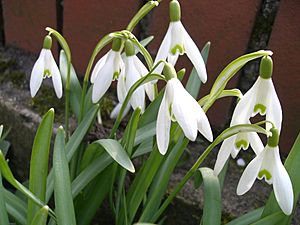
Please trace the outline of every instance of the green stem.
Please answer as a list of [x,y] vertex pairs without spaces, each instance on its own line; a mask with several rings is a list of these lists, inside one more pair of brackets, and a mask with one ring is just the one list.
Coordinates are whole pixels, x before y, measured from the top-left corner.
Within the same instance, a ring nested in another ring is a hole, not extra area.
[[65,125],[66,141],[68,141],[70,133],[69,132],[69,115],[70,97],[70,75],[71,65],[71,61],[68,60],[67,77],[65,91],[66,89],[65,104]]

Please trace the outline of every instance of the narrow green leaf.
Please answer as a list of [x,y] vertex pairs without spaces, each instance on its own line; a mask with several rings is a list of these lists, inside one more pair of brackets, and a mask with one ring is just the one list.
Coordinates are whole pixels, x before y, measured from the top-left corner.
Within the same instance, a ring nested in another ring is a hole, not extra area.
[[[29,189],[37,198],[44,202],[46,195],[46,186],[48,171],[49,152],[51,140],[52,132],[54,117],[54,109],[50,109],[44,116],[37,130],[32,149],[30,165]],[[28,207],[27,224],[31,224],[32,219],[40,208],[40,207],[35,204],[32,200],[28,199]]]
[[[99,156],[88,165],[75,179],[72,183],[72,194],[73,198],[74,198],[100,173],[108,166],[113,162],[113,160],[111,156],[105,152],[103,155]],[[100,145],[96,145],[99,146],[100,148]]]
[[194,174],[204,160],[216,145],[217,145],[227,138],[228,138],[240,132],[254,132],[261,133],[266,135],[270,134],[266,130],[259,126],[254,124],[245,124],[241,125],[236,125],[226,129],[211,143],[197,160],[192,167],[186,174],[172,192],[157,211],[156,211],[154,216],[151,218],[151,222],[154,222],[158,220],[161,215],[174,198],[177,194],[182,188],[185,184]]
[[254,223],[251,224],[254,225],[273,225],[277,224],[280,225],[284,224],[283,221],[285,218],[286,217],[284,213],[282,212],[277,212],[275,213],[274,213],[265,217]]
[[[140,41],[140,44],[145,47],[154,39],[154,36],[150,36]],[[139,51],[139,50],[136,46],[135,51],[136,55]]]
[[164,156],[164,160],[161,166],[155,176],[151,185],[149,193],[147,197],[147,201],[139,221],[149,221],[159,207],[164,196],[166,192],[171,175],[175,168],[183,153],[187,146],[189,141],[182,135],[181,136],[173,148],[171,147],[167,156]]
[[0,172],[0,224],[3,225],[9,225],[9,222],[6,208],[5,203],[4,192],[4,188],[2,184],[2,180],[1,171]]
[[[284,165],[289,175],[292,182],[293,189],[294,195],[294,210],[299,197],[300,191],[300,179],[299,175],[300,161],[300,134],[298,134],[298,136],[286,160]],[[272,191],[264,209],[262,216],[262,218],[273,214],[277,212],[281,212],[281,210],[277,202],[273,191]],[[289,216],[285,216],[285,223],[281,223],[284,224],[290,224],[293,214]]]
[[[139,172],[135,178],[127,193],[126,200],[128,206],[128,214],[129,222],[130,224],[133,220],[138,208],[144,197],[154,177],[160,166],[163,159],[163,157],[159,152],[157,148],[157,146],[155,146],[146,162],[143,165]],[[124,211],[121,211],[120,216],[120,218],[124,218]]]
[[[47,204],[44,203],[31,192],[19,182],[15,179],[9,167],[7,162],[4,157],[3,153],[0,150],[0,169],[3,176],[10,184],[29,198],[39,206],[42,207],[43,207]],[[51,209],[49,209],[49,213],[51,217],[55,220],[56,219],[55,214]]]
[[57,221],[58,225],[76,225],[75,215],[71,190],[70,174],[69,173],[68,163],[65,151],[65,135],[64,131],[62,127],[59,127],[57,133],[54,146],[53,159],[54,181],[54,196],[56,208],[57,216]]
[[237,218],[233,220],[226,224],[227,225],[248,225],[253,223],[259,220],[261,216],[263,211],[263,207],[259,208]]
[[98,144],[102,146],[111,157],[120,165],[127,170],[133,173],[135,172],[134,166],[131,161],[128,155],[122,146],[119,142],[113,139],[102,139],[94,142],[94,144]]
[[9,142],[5,140],[0,140],[0,148],[4,155],[5,157],[10,147],[10,142]]
[[210,96],[206,103],[205,102],[204,109],[205,109],[209,108],[218,97],[222,91],[226,86],[229,80],[247,63],[252,60],[265,56],[272,55],[272,51],[267,51],[261,50],[256,52],[244,55],[236,59],[226,66],[219,75],[217,79],[216,79],[212,88],[210,92]]
[[[99,105],[95,104],[89,111],[85,116],[81,123],[78,126],[70,138],[67,144],[66,145],[66,150],[67,158],[68,162],[69,162],[74,154],[78,148],[78,147],[82,141],[91,125],[95,118]],[[53,170],[51,170],[48,176],[47,181],[47,183],[46,202],[48,202],[51,197],[53,192],[54,184]]]
[[[82,90],[80,83],[78,79],[74,68],[72,64],[71,66],[70,75],[70,103],[71,107],[77,118],[79,117],[80,109],[80,104],[81,100]],[[66,86],[67,77],[68,67],[67,57],[63,49],[60,51],[59,62],[59,66],[64,86]]]
[[135,145],[137,145],[141,143],[150,138],[151,138],[156,135],[156,122],[154,121],[144,126],[139,128],[137,131],[137,133],[135,139]]
[[26,203],[21,199],[17,196],[9,191],[5,190],[4,191],[4,192],[6,207],[8,213],[13,220],[19,224],[24,225],[26,225],[27,219],[26,220],[27,214],[27,203]]
[[37,212],[33,219],[31,223],[31,225],[46,225],[47,223],[48,214],[49,208],[48,206],[45,206],[38,211]]
[[214,175],[214,174],[213,170],[209,168],[204,167],[197,170],[197,171],[201,176],[203,182],[204,188],[204,204],[202,220],[202,224],[204,225],[208,225],[212,224],[216,225],[221,224],[221,191],[218,177]]
[[99,207],[100,209],[101,204],[107,195],[109,191],[111,186],[107,184],[111,184],[112,174],[112,165],[106,168],[103,172],[98,175],[89,183],[89,187],[83,191],[82,195],[83,195],[82,199],[80,199],[75,204],[79,206],[78,207],[76,211],[77,223],[79,225],[90,225],[96,213],[99,212]]

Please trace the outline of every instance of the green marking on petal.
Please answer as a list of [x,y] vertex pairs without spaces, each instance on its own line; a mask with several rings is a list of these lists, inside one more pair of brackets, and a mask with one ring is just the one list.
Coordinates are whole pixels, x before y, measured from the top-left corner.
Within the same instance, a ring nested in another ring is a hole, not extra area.
[[50,78],[51,77],[51,73],[49,69],[45,69],[44,72],[43,77],[46,78],[46,77]]
[[258,176],[261,180],[264,176],[266,180],[270,181],[272,177],[271,173],[267,170],[265,169],[264,169],[260,171],[258,175]]
[[120,71],[115,71],[113,75],[113,80],[114,80],[118,79],[120,73],[118,72]]
[[254,107],[254,112],[256,113],[260,113],[261,115],[265,115],[266,113],[266,106],[262,104],[256,104]]
[[181,53],[181,55],[185,53],[185,49],[183,45],[177,44],[175,46],[171,48],[170,52],[174,55],[175,55],[178,51],[180,55]]
[[243,146],[243,149],[247,149],[249,146],[249,142],[247,140],[243,139],[237,141],[236,140],[235,145],[237,149],[241,149]]

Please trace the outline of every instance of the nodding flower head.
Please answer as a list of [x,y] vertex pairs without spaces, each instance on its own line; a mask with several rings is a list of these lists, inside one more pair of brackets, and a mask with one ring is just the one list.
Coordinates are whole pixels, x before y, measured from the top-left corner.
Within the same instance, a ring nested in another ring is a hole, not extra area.
[[176,72],[173,66],[169,63],[166,63],[164,70],[164,74],[167,80],[165,91],[158,113],[156,128],[156,136],[159,152],[164,155],[166,153],[169,143],[171,120],[177,121],[184,133],[187,138],[193,141],[196,140],[198,129],[202,135],[210,141],[212,141],[213,137],[210,125],[207,117],[203,110],[196,100],[187,92],[181,83],[177,78]]
[[[161,60],[166,60],[174,66],[178,59],[179,55],[186,53],[188,57],[191,61],[197,72],[197,73],[204,84],[207,80],[207,74],[205,64],[198,48],[186,30],[181,22],[181,11],[179,2],[176,0],[172,0],[170,3],[170,22],[169,27],[165,36],[158,51],[154,64],[155,64]],[[161,73],[163,69],[163,65],[159,65],[155,70],[156,73]]]
[[41,85],[44,78],[52,78],[53,86],[55,90],[55,92],[58,98],[62,98],[62,81],[61,77],[60,72],[51,51],[52,44],[52,40],[51,36],[47,35],[44,40],[43,48],[40,53],[39,57],[35,63],[31,73],[30,84],[30,88],[31,96],[34,97],[38,91]]

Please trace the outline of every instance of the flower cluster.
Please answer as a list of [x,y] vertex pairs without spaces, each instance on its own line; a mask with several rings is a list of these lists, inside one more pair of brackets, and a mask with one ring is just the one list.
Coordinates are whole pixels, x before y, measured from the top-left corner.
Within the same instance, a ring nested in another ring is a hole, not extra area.
[[[237,189],[237,194],[241,195],[247,192],[252,186],[256,178],[265,179],[268,184],[273,184],[274,188],[275,196],[283,212],[288,215],[292,214],[293,204],[293,191],[291,181],[287,172],[281,162],[279,152],[278,143],[282,120],[282,111],[281,106],[272,81],[273,62],[270,55],[262,58],[260,66],[260,73],[258,78],[253,86],[241,99],[238,103],[234,111],[231,122],[231,126],[239,124],[250,124],[250,118],[258,114],[266,116],[266,129],[272,132],[269,138],[268,144],[264,147],[257,133],[240,133],[225,140],[220,148],[214,169],[216,176],[220,173],[225,163],[231,155],[234,159],[242,148],[246,151],[250,144],[256,155],[246,168],[240,179]],[[276,128],[271,128],[273,123]]]
[[[143,77],[153,74],[159,74],[166,83],[163,96],[158,111],[156,123],[156,141],[159,152],[164,155],[168,152],[172,122],[177,123],[185,137],[193,142],[197,139],[198,130],[208,141],[213,142],[213,133],[208,119],[205,112],[199,104],[186,90],[177,76],[175,65],[180,55],[186,54],[192,63],[200,79],[204,84],[207,80],[207,74],[204,61],[198,48],[181,23],[181,10],[178,0],[170,0],[170,23],[166,34],[160,46],[155,59],[153,68],[147,68],[137,56],[134,42],[125,36],[113,38],[111,49],[97,62],[92,71],[90,81],[92,85],[92,103],[98,103],[105,94],[114,80],[117,80],[117,93],[118,103],[111,113],[111,118],[117,118],[123,106],[122,118],[129,112],[130,108],[135,109],[140,108],[142,114],[146,108],[146,94],[151,102],[155,100],[155,94],[156,82],[146,82],[137,87],[132,94],[127,105],[124,105],[126,97],[133,86]],[[293,193],[292,184],[288,174],[280,159],[278,143],[282,124],[282,109],[272,81],[273,63],[270,56],[264,56],[261,60],[259,77],[253,86],[246,94],[242,96],[234,111],[230,125],[251,124],[251,118],[258,114],[266,117],[266,129],[270,134],[265,148],[257,132],[241,132],[224,140],[219,150],[214,170],[216,176],[221,172],[230,155],[235,159],[241,149],[247,150],[250,145],[256,156],[247,166],[242,175],[237,187],[237,194],[241,195],[247,192],[252,186],[256,179],[263,179],[269,184],[273,184],[276,199],[284,214],[291,215],[293,208]],[[52,39],[48,34],[44,40],[43,48],[32,70],[30,82],[30,89],[32,98],[36,95],[44,78],[51,77],[57,98],[62,98],[62,81],[60,72],[51,53]],[[2,131],[0,125],[0,137]]]

